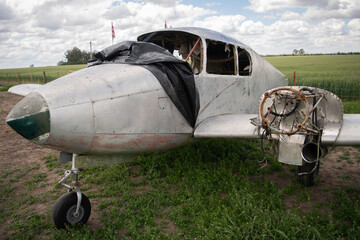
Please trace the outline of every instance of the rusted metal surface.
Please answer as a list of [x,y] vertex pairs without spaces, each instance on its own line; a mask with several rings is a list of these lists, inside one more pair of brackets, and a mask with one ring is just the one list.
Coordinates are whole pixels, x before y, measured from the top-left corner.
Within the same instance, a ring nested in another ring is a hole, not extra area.
[[138,134],[118,134],[114,135],[108,134],[99,134],[95,135],[92,142],[91,147],[94,151],[98,152],[117,153],[121,148],[121,152],[128,153],[141,152],[145,151],[160,150],[169,149],[185,143],[190,134],[169,134],[147,133],[140,133]]
[[[303,160],[310,156],[313,161],[317,161],[326,154],[327,148],[323,145],[338,145],[337,139],[343,124],[343,106],[341,100],[334,94],[325,90],[311,87],[295,86],[291,87],[282,87],[274,89],[264,93],[260,100],[259,107],[259,125],[269,138],[278,140],[279,146],[279,153],[278,160],[288,164],[303,165]],[[311,148],[315,153],[309,152],[309,148],[305,149],[305,145],[312,146],[316,146]]]

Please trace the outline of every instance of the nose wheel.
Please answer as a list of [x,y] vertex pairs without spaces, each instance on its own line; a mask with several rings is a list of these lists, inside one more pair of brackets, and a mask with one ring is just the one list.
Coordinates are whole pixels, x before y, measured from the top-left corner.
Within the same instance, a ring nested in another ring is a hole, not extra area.
[[[52,219],[55,226],[59,229],[86,224],[90,216],[91,212],[91,205],[89,200],[87,196],[81,192],[81,190],[78,184],[78,175],[81,170],[75,167],[75,160],[76,154],[73,154],[72,159],[72,166],[71,170],[67,170],[64,175],[64,177],[58,182],[64,187],[68,188],[69,192],[61,196],[55,203],[53,207],[52,215]],[[72,174],[73,179],[71,184],[64,183]]]
[[77,192],[70,192],[63,195],[55,202],[52,213],[52,219],[55,226],[59,229],[67,228],[66,226],[72,227],[73,226],[86,224],[90,216],[91,212],[91,205],[89,200],[86,195],[82,194],[82,199],[78,213],[76,210],[78,201]]

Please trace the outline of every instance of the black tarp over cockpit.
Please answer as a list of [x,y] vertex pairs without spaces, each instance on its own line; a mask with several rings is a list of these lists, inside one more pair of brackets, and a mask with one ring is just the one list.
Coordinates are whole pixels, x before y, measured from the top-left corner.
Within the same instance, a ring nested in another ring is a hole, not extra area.
[[192,70],[188,63],[180,60],[175,57],[167,50],[155,44],[147,42],[143,42],[125,41],[109,47],[95,54],[95,58],[88,63],[89,68],[90,66],[109,63],[130,64],[139,65],[149,70],[158,80],[174,104],[192,127],[196,126],[195,125],[199,109],[199,96],[195,86],[194,77]]

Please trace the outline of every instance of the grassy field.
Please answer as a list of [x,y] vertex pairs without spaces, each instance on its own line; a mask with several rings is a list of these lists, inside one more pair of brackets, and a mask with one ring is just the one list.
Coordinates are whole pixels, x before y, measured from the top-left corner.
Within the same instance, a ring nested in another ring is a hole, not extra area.
[[[24,167],[13,166],[9,169],[0,168],[0,225],[6,226],[0,235],[0,239],[8,237],[12,239],[360,239],[360,191],[359,187],[324,188],[317,191],[312,188],[303,187],[297,182],[296,168],[285,166],[275,161],[267,150],[268,164],[262,169],[263,155],[256,140],[222,139],[215,139],[198,142],[169,151],[142,154],[134,162],[107,166],[89,168],[80,174],[81,187],[92,203],[92,220],[82,228],[59,231],[51,223],[51,208],[55,200],[66,191],[56,183],[70,165],[60,165],[55,155],[46,155],[35,164]],[[338,56],[329,56],[321,59],[316,56],[272,57],[266,58],[292,80],[293,70],[297,71],[297,85],[302,85],[301,81],[302,71],[312,72],[314,81],[321,76],[334,82],[339,81],[329,76],[341,76],[337,67]],[[337,162],[356,168],[360,163],[360,147],[355,147],[338,157]],[[311,60],[333,62],[333,69],[326,64],[327,70],[317,72]],[[359,113],[360,101],[345,102],[345,111]],[[352,56],[345,57],[354,68],[358,67],[359,59]],[[333,178],[342,179],[350,183],[353,179],[345,172]],[[356,77],[350,74],[342,80],[355,79],[349,82],[356,82]],[[324,196],[321,202],[315,202],[316,195]],[[289,207],[286,202],[292,198],[295,206]],[[359,71],[349,67],[346,72]],[[56,73],[60,67],[54,67],[52,71]],[[322,178],[322,183],[331,180]],[[64,73],[69,68],[64,67]]]
[[[38,83],[44,83],[44,77],[43,73],[45,70],[46,78],[47,82],[51,81],[57,78],[59,73],[59,77],[66,75],[70,71],[75,71],[86,67],[86,65],[65,65],[63,66],[57,66],[26,68],[3,69],[0,69],[0,81],[7,82],[6,74],[8,74],[8,80],[11,82],[18,83],[19,79],[18,78],[18,73],[20,74],[20,78],[22,83],[29,83],[32,77],[33,82]],[[32,75],[30,78],[30,74]]]
[[264,57],[268,61],[283,73],[289,80],[289,84],[292,85],[294,72],[296,70],[296,85],[319,87],[333,92],[341,98],[349,100],[360,100],[360,55],[312,55],[308,56],[284,56]]
[[[312,199],[309,188],[305,188],[297,183],[293,169],[285,174],[283,166],[269,157],[270,162],[266,168],[259,170],[263,156],[257,141],[233,140],[207,140],[169,151],[144,154],[140,156],[132,163],[90,168],[81,174],[82,187],[93,203],[93,214],[98,217],[98,225],[64,231],[56,230],[51,222],[51,205],[65,190],[54,184],[51,191],[43,191],[49,186],[48,175],[57,174],[60,179],[65,167],[58,164],[56,156],[46,155],[43,160],[47,168],[47,172],[39,172],[39,164],[24,169],[8,170],[4,169],[0,170],[0,204],[4,207],[0,211],[0,224],[10,220],[12,224],[3,232],[3,236],[10,234],[12,239],[195,239],[360,239],[360,193],[358,189],[348,188],[336,190],[332,199],[320,204],[315,204],[304,212],[299,208],[287,209],[284,204],[285,198],[293,197],[297,203],[311,203]],[[25,193],[9,202],[8,196],[16,189],[12,186],[24,180]],[[289,183],[281,188],[268,178],[277,174]],[[39,205],[46,205],[48,210],[40,212],[36,210]],[[15,215],[17,209],[23,209]],[[324,214],[324,208],[329,210]],[[324,193],[329,190],[323,189]]]

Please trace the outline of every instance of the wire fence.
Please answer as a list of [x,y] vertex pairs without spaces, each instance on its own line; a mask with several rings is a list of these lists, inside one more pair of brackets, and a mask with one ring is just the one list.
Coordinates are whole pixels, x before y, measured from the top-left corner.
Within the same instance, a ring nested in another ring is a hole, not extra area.
[[[58,73],[60,72],[53,73],[53,72],[49,74],[45,71],[41,72],[43,73],[35,73],[37,74],[29,73],[19,73],[21,72],[15,73],[7,73],[0,75],[0,81],[3,83],[15,85],[13,84],[22,84],[31,83],[44,84],[48,82],[52,81],[66,74],[62,73]],[[69,74],[72,71],[68,71]]]
[[[354,83],[348,84],[343,81],[333,81],[329,82],[325,81],[318,81],[306,82],[298,81],[295,85],[304,86],[310,86],[324,89],[329,91],[335,94],[341,99],[345,101],[356,101],[360,100],[360,84]],[[4,84],[12,85],[32,83],[43,84],[54,80],[60,77],[68,74],[74,71],[70,70],[60,72],[54,72],[52,71],[48,73],[46,71],[34,73],[10,73],[0,74],[0,82]],[[292,80],[289,85],[293,84]]]

